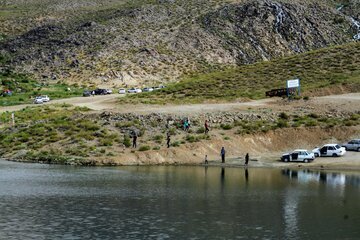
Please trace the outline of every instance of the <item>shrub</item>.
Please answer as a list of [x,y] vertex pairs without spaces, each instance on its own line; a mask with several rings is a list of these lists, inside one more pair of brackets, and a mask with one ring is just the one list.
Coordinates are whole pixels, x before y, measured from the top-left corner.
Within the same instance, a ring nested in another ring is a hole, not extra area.
[[229,124],[221,124],[220,127],[224,130],[229,130],[233,128],[233,125]]
[[156,146],[152,148],[154,149],[152,150],[160,150],[160,146]]
[[107,139],[101,139],[100,141],[100,145],[103,146],[112,146],[113,144],[113,140],[111,139],[105,138]]
[[176,141],[172,143],[171,146],[175,147],[179,147],[180,146],[180,142],[178,141]]
[[284,119],[280,119],[280,121],[279,119],[276,126],[279,128],[285,128],[289,126],[288,122],[283,120]]
[[131,141],[129,136],[128,135],[124,135],[124,138],[123,143],[126,148],[127,146],[127,148],[131,146]]
[[157,143],[161,144],[162,141],[164,137],[163,135],[157,135],[153,137],[153,140]]
[[187,135],[185,139],[189,142],[191,143],[199,141],[197,137],[193,135]]
[[311,118],[317,119],[318,117],[319,119],[319,115],[315,113],[310,113],[308,116]]
[[290,119],[289,118],[289,117],[286,113],[282,112],[279,114],[279,118],[286,120]]
[[205,128],[203,127],[201,127],[197,129],[196,132],[197,134],[201,134],[205,132]]
[[309,127],[312,126],[316,126],[317,125],[317,121],[313,119],[308,120],[305,124],[305,126]]
[[150,146],[146,145],[144,145],[140,147],[139,150],[140,151],[147,151],[151,149]]
[[303,100],[307,101],[311,98],[309,96],[305,96],[304,95]]

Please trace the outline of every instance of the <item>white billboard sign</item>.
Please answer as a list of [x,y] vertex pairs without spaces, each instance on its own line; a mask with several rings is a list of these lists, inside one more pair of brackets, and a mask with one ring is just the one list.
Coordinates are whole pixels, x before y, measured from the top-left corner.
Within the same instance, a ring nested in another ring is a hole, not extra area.
[[295,88],[300,86],[300,81],[299,79],[296,79],[292,80],[288,80],[287,83],[287,88]]

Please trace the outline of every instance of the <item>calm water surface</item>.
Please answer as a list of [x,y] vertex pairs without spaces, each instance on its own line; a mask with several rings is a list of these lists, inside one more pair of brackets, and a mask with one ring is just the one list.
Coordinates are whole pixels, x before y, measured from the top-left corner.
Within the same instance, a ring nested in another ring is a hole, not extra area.
[[349,172],[341,173],[312,171],[308,170],[254,169],[205,167],[140,167],[94,168],[14,163],[0,160],[0,239],[360,239],[360,172]]

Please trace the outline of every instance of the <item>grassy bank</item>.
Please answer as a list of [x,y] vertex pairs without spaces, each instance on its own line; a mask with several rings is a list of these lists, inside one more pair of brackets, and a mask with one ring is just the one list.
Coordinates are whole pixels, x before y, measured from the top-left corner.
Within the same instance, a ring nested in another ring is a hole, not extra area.
[[311,94],[321,89],[331,88],[340,86],[344,86],[355,91],[360,90],[360,42],[356,42],[344,45],[331,47],[306,53],[280,59],[232,68],[222,71],[218,71],[206,74],[197,74],[186,77],[178,83],[169,85],[167,88],[157,92],[139,94],[127,97],[120,100],[121,102],[134,103],[156,104],[177,103],[197,103],[209,101],[232,101],[240,98],[251,99],[259,99],[265,97],[265,92],[271,89],[286,87],[286,80],[300,78],[303,94]]
[[[171,146],[175,147],[205,141],[213,141],[213,138],[230,141],[236,136],[246,136],[270,132],[277,129],[318,127],[329,130],[336,127],[355,126],[360,125],[360,115],[354,114],[339,118],[328,118],[324,116],[319,116],[314,113],[306,115],[289,115],[285,113],[256,120],[240,120],[236,121],[211,123],[211,131],[210,135],[205,135],[201,117],[192,119],[192,126],[188,132],[183,131],[177,119],[167,129],[166,120],[170,116],[164,116],[160,121],[157,114],[154,118],[134,115],[106,115],[90,113],[88,108],[73,107],[69,105],[62,105],[52,106],[51,105],[33,108],[29,107],[15,113],[15,125],[13,126],[10,111],[0,114],[0,154],[4,157],[23,160],[65,164],[77,163],[82,164],[90,164],[97,159],[109,159],[123,155],[130,155],[140,152],[165,150],[166,146],[166,135],[168,131],[171,135]],[[139,131],[138,148],[131,148],[130,132],[135,129]]]

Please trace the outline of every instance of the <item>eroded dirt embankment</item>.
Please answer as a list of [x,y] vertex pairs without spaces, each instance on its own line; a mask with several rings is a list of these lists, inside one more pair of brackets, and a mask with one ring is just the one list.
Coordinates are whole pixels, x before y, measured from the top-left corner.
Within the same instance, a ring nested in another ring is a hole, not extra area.
[[[327,143],[341,143],[351,138],[360,136],[360,126],[354,127],[339,127],[324,129],[317,127],[310,128],[284,129],[280,129],[266,133],[262,133],[242,136],[232,134],[229,140],[224,140],[222,136],[215,133],[211,133],[212,137],[211,140],[204,141],[191,144],[182,145],[179,147],[154,151],[126,153],[110,158],[100,158],[95,161],[100,165],[106,164],[123,165],[173,164],[199,164],[203,163],[205,155],[207,155],[211,165],[216,165],[220,163],[220,150],[223,145],[226,149],[227,158],[226,165],[235,166],[242,166],[244,162],[243,158],[246,153],[250,153],[251,162],[250,166],[281,167],[286,165],[278,161],[282,152],[290,151],[297,148],[304,148],[310,150],[317,146]],[[360,169],[360,153],[349,153],[345,157],[333,159],[329,162],[330,158],[323,160],[325,158],[319,158],[306,166],[319,167],[327,162],[331,167],[340,168],[349,168]]]

